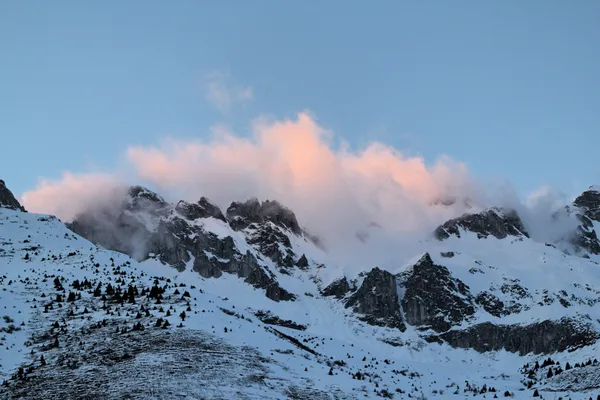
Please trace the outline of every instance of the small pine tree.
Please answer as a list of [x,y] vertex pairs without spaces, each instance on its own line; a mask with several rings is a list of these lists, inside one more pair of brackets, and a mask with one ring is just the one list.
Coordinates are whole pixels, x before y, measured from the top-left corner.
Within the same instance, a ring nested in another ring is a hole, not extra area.
[[538,397],[540,396],[538,390],[536,389],[533,394],[533,397]]
[[42,367],[46,365],[46,363],[45,359],[43,355],[41,355],[40,360],[40,364]]

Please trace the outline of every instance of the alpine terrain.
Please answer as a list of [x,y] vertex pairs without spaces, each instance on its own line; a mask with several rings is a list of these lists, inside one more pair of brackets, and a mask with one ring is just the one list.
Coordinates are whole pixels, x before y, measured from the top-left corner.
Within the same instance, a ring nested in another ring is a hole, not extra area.
[[0,180],[0,398],[7,399],[434,399],[495,398],[600,399],[600,227],[600,187],[590,187],[567,207],[556,210],[552,218],[557,225],[569,220],[574,228],[550,241],[537,239],[517,210],[497,207],[475,209],[446,222],[412,244],[398,248],[391,265],[363,265],[359,268],[338,264],[329,256],[327,247],[305,227],[292,211],[275,200],[241,199],[223,210],[204,197],[195,202],[170,202],[147,188],[133,186],[115,195],[112,202],[94,206],[65,224],[53,216],[28,213]]

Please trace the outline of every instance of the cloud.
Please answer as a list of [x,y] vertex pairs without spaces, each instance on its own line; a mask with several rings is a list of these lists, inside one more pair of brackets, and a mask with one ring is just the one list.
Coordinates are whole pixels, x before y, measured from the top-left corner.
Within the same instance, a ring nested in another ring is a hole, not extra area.
[[465,165],[443,156],[430,166],[420,157],[406,157],[399,151],[381,143],[373,143],[361,151],[352,151],[346,147],[332,148],[333,134],[322,127],[307,113],[302,113],[294,120],[272,121],[258,120],[253,125],[253,137],[241,138],[220,128],[211,141],[167,141],[158,146],[128,148],[127,158],[142,181],[150,183],[164,193],[176,193],[181,197],[194,200],[204,195],[224,208],[233,200],[243,200],[253,196],[263,199],[277,199],[296,213],[302,225],[321,237],[329,248],[344,252],[343,248],[356,240],[357,234],[363,241],[372,242],[384,232],[387,237],[396,239],[411,234],[432,232],[436,225],[467,210],[463,202],[459,201],[448,207],[431,205],[441,199],[469,197],[476,200],[479,196],[477,187]]
[[[572,217],[557,222],[550,216],[566,199],[560,194],[543,187],[523,201],[508,182],[483,182],[475,180],[465,165],[444,155],[429,165],[422,157],[410,157],[384,143],[374,142],[356,151],[345,145],[335,147],[334,133],[326,129],[307,113],[300,113],[296,118],[281,120],[258,119],[251,124],[252,136],[240,138],[223,126],[214,127],[210,140],[167,140],[154,146],[130,146],[125,155],[129,171],[136,179],[135,183],[150,186],[171,201],[182,199],[195,202],[203,195],[224,209],[232,202],[252,198],[278,200],[295,212],[301,225],[319,237],[336,262],[342,265],[369,265],[390,266],[419,249],[419,240],[428,237],[438,224],[467,212],[475,212],[486,206],[495,205],[516,208],[533,237],[539,240],[551,240],[574,228]],[[105,174],[65,174],[59,180],[41,180],[36,188],[23,195],[23,205],[31,211],[55,214],[64,220],[70,220],[85,207],[107,201],[124,182],[114,176]]]
[[515,207],[519,213],[526,227],[534,240],[548,242],[554,242],[565,238],[574,231],[580,222],[574,214],[567,212],[563,207],[569,203],[569,199],[566,194],[548,186],[542,186],[528,195],[523,202],[519,204]]
[[225,114],[229,112],[235,103],[244,103],[252,100],[254,96],[252,87],[240,87],[233,84],[230,75],[227,73],[216,71],[209,74],[207,78],[206,89],[206,98],[211,104],[221,112]]
[[22,204],[29,210],[33,212],[56,215],[65,221],[70,221],[81,212],[95,204],[103,204],[113,198],[116,191],[124,185],[113,175],[96,173],[75,174],[66,171],[59,180],[41,179],[35,188],[24,193],[21,197]]

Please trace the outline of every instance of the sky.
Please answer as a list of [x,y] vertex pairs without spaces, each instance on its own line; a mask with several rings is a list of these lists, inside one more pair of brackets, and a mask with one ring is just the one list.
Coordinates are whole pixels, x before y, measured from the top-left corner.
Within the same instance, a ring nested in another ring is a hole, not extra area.
[[0,3],[0,176],[18,196],[29,195],[32,211],[49,212],[71,192],[85,192],[88,200],[102,192],[99,185],[116,179],[146,183],[189,196],[220,193],[215,187],[231,185],[226,195],[286,196],[292,188],[306,202],[318,189],[334,198],[348,193],[330,188],[342,179],[345,185],[360,185],[362,203],[370,201],[366,193],[378,192],[377,204],[394,202],[395,191],[386,189],[389,179],[401,187],[409,201],[427,201],[441,193],[430,188],[450,185],[453,196],[474,181],[507,181],[520,197],[555,191],[571,196],[600,181],[597,159],[600,146],[600,2],[583,0],[575,2],[547,0],[517,1],[304,1],[113,1],[33,1]]

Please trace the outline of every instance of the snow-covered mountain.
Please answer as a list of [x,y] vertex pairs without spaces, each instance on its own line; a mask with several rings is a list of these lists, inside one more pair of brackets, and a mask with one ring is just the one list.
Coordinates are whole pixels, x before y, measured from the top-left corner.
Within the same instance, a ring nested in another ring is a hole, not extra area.
[[0,379],[0,398],[128,398],[132,399],[211,398],[294,398],[298,399],[515,397],[528,399],[538,393],[544,398],[586,399],[600,395],[600,365],[596,359],[600,343],[600,245],[596,233],[600,227],[600,190],[592,186],[565,209],[557,210],[554,219],[575,218],[577,228],[552,242],[538,242],[516,210],[492,208],[447,221],[425,238],[399,250],[395,266],[366,265],[359,270],[334,263],[319,239],[306,232],[292,211],[275,201],[252,200],[232,203],[224,212],[204,197],[195,203],[170,203],[148,189],[133,186],[103,206],[95,205],[67,225],[50,216],[27,213],[0,181],[0,318]]

